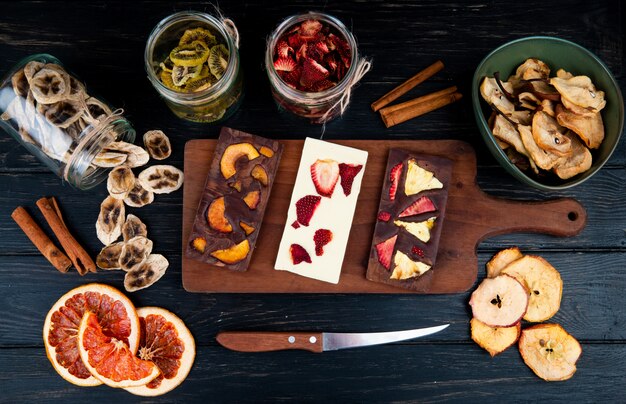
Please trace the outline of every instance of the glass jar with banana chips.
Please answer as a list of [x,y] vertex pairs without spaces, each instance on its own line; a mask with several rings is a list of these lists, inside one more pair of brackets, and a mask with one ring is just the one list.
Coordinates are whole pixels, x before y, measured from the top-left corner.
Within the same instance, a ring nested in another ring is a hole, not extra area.
[[148,40],[145,52],[145,65],[149,80],[164,99],[169,108],[179,117],[190,121],[206,123],[216,123],[229,117],[237,108],[242,95],[242,80],[236,41],[226,28],[225,24],[211,15],[191,11],[176,13],[166,18],[155,27]]

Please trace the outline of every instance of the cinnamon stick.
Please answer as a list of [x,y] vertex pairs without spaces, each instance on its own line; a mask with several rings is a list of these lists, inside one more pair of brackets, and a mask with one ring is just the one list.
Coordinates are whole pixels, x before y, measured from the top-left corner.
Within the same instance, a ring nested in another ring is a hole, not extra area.
[[438,72],[443,69],[444,65],[442,61],[439,60],[413,76],[397,87],[386,94],[378,100],[371,104],[371,108],[375,112],[384,107],[404,94],[419,84],[431,77]]
[[59,249],[53,243],[24,208],[19,206],[12,212],[11,216],[13,219],[45,258],[59,271],[65,273],[71,267],[72,263],[68,257]]
[[442,96],[433,100],[424,102],[397,110],[386,115],[381,115],[382,120],[387,128],[391,127],[406,121],[425,114],[462,99],[462,94],[457,92],[451,94]]
[[395,111],[408,107],[419,104],[424,102],[431,101],[442,96],[448,95],[453,93],[457,91],[457,86],[451,86],[451,87],[422,96],[402,103],[383,108],[378,112],[382,115],[387,115]]
[[50,227],[62,246],[79,273],[83,275],[89,272],[96,272],[96,267],[94,262],[89,255],[71,234],[60,216],[52,205],[49,199],[44,197],[38,200],[36,203]]

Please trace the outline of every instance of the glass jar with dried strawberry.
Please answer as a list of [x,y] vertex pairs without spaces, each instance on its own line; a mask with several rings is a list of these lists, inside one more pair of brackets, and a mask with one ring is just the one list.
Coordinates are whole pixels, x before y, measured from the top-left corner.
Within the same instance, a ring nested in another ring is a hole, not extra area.
[[329,15],[315,12],[288,17],[278,26],[270,37],[266,51],[265,63],[274,99],[279,106],[297,115],[307,118],[313,123],[324,123],[340,115],[348,105],[352,88],[369,69],[369,62],[359,56],[355,38],[339,20]]
[[186,120],[204,123],[217,123],[226,119],[236,111],[239,106],[243,93],[243,82],[238,51],[239,37],[233,22],[228,19],[219,19],[209,14],[192,11],[177,12],[165,18],[154,28],[147,42],[144,55],[145,67],[149,80],[175,115]]

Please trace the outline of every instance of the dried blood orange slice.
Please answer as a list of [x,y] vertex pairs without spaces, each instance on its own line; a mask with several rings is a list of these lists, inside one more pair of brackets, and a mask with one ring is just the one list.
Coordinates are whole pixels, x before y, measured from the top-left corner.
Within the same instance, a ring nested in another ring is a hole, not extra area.
[[80,356],[85,366],[91,373],[95,377],[108,386],[117,388],[122,387],[141,386],[151,381],[159,375],[159,370],[153,362],[148,361],[137,358],[124,341],[106,335],[98,320],[98,316],[94,312],[86,311],[80,323],[78,334],[78,344]]
[[77,339],[80,322],[85,312],[90,311],[96,313],[105,335],[124,341],[132,352],[136,352],[139,341],[139,320],[132,302],[115,288],[102,284],[93,283],[78,287],[69,291],[56,302],[47,314],[43,329],[43,337],[47,355],[55,370],[66,380],[76,385],[83,386],[94,386],[102,384],[97,378],[93,377],[80,358]]
[[139,358],[151,361],[156,364],[161,372],[159,376],[144,386],[127,388],[126,390],[136,395],[143,396],[156,396],[164,394],[174,389],[185,380],[194,362],[195,356],[195,342],[192,335],[181,319],[172,313],[164,309],[156,307],[144,307],[137,310],[140,319],[141,329],[141,336],[139,348],[137,355]]

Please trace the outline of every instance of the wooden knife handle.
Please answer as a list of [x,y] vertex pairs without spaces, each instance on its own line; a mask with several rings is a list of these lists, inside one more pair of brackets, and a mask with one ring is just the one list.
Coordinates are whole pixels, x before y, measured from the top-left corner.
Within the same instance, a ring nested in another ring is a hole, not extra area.
[[290,332],[219,332],[216,339],[221,345],[229,349],[242,352],[263,352],[294,349],[307,350],[313,352],[319,353],[323,351],[322,333]]

